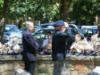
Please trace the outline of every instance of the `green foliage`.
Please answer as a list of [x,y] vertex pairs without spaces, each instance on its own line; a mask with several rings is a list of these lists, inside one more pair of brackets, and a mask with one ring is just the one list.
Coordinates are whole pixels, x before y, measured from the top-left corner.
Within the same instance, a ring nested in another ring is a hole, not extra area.
[[0,17],[2,14],[1,15],[2,12],[3,4],[3,0],[0,0]]
[[95,20],[95,16],[98,15],[99,15],[100,9],[100,1],[98,0],[79,0],[75,1],[72,8],[73,10],[71,12],[71,19],[76,21],[77,24],[93,24]]
[[3,7],[3,0],[0,0],[0,7]]
[[[60,18],[60,15],[63,13],[60,13],[60,4],[61,6],[60,1],[62,0],[9,0],[9,4],[8,13],[7,15],[9,19],[13,19],[15,20],[20,18],[21,17],[25,19],[28,19],[26,18],[31,17],[35,19],[36,20],[40,20],[44,22],[52,21],[52,20],[54,21]],[[67,20],[68,18],[71,22],[72,20],[76,21],[77,24],[92,24],[94,21],[95,16],[100,16],[100,0],[72,0],[69,5],[70,5],[70,8],[67,10],[65,11],[68,11],[68,15],[69,13]],[[4,1],[5,0],[0,0],[0,16],[3,17],[2,14],[3,7]]]
[[9,11],[8,9],[9,12],[8,17],[11,19],[15,19],[20,17],[24,17],[26,19],[29,17],[31,17],[37,20],[49,20],[47,21],[53,20],[54,16],[59,12],[58,8],[59,4],[57,3],[55,3],[50,0],[33,0],[35,1],[31,0],[12,0],[14,1],[10,0],[9,7]]

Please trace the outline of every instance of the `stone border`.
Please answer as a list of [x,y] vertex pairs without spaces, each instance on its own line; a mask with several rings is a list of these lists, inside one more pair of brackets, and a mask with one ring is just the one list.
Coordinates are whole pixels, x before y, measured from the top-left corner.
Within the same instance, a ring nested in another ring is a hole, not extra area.
[[[100,56],[81,56],[69,55],[71,56],[66,56],[66,60],[80,60],[78,61],[82,60],[86,61],[91,60],[99,61],[100,63]],[[22,56],[20,55],[0,55],[0,61],[9,60],[22,60]],[[52,60],[51,55],[37,55],[39,61],[40,60]]]

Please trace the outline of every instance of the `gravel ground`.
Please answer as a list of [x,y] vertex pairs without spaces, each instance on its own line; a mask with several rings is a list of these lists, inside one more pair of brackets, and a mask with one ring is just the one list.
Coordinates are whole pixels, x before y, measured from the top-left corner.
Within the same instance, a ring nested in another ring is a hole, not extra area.
[[[63,68],[63,74],[61,75],[88,75],[88,73],[92,71],[92,69],[96,66],[94,66],[90,64],[84,65],[86,64],[78,64],[66,63],[65,61],[66,65],[65,63],[66,68]],[[14,62],[10,61],[12,62],[0,62],[0,75],[15,75],[15,70],[19,68],[23,69],[24,67],[24,66],[23,62],[17,61],[12,61]],[[37,66],[36,69],[36,74],[34,75],[52,75],[53,69],[53,63],[48,61],[43,62],[45,61],[40,61],[42,62],[38,62],[36,66]]]

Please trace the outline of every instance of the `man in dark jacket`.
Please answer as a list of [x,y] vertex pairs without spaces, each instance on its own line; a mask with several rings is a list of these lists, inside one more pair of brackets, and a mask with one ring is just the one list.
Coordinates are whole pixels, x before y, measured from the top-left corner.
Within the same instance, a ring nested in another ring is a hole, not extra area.
[[25,70],[29,72],[30,73],[32,74],[30,75],[34,75],[35,65],[35,64],[37,60],[36,54],[39,47],[39,46],[36,40],[32,35],[32,33],[34,30],[34,26],[33,22],[29,21],[26,22],[27,27],[27,31],[24,31],[23,34],[22,43],[23,41],[23,50],[22,54],[23,56],[23,60],[25,63]]
[[55,32],[52,39],[52,58],[54,62],[54,71],[53,75],[61,75],[61,70],[63,66],[63,62],[65,58],[66,54],[66,49],[67,43],[68,39],[67,41],[68,35],[65,33],[64,33],[66,29],[65,24],[64,26],[64,21],[57,21],[55,24]]

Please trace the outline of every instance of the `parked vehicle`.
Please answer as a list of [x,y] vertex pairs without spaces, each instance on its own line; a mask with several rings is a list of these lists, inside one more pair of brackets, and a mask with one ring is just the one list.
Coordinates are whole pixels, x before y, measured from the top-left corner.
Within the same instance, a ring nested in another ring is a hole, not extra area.
[[97,32],[98,27],[96,25],[94,26],[81,26],[82,33],[83,33],[85,37],[87,37],[88,40],[90,40],[90,37]]
[[[54,26],[53,25],[54,23],[46,23],[46,24],[42,24],[36,27],[36,32],[34,34],[39,39],[39,38],[42,38],[45,37],[45,35],[47,32],[54,32]],[[74,38],[75,35],[76,35],[76,33],[80,33],[81,35],[83,35],[82,31],[78,27],[77,25],[74,24],[69,24],[69,27],[68,30],[65,32],[68,33],[70,36]],[[39,26],[40,26],[40,27]],[[39,29],[38,29],[39,28]]]
[[16,25],[9,24],[5,25],[5,27],[3,37],[4,42],[8,42],[8,41],[13,39],[15,36],[17,38],[17,42],[21,43],[22,33],[23,32],[19,29],[18,28]]
[[96,26],[81,26],[82,31],[85,35],[85,33],[89,33],[93,35],[94,34],[97,32],[97,28],[99,27]]
[[80,28],[76,25],[74,24],[69,24],[69,27],[67,32],[70,36],[74,38],[74,36],[78,33],[80,33],[83,37],[84,35],[81,30],[82,29],[78,29]]

